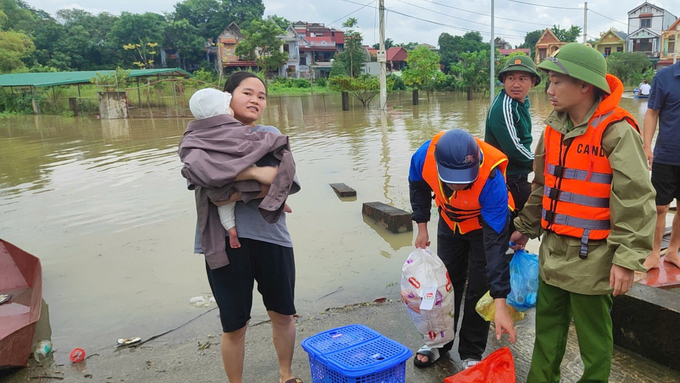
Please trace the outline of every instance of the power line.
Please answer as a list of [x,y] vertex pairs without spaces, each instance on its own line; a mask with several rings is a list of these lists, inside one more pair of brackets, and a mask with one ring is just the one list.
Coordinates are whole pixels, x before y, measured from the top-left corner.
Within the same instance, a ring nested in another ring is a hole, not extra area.
[[552,6],[540,4],[533,3],[517,0],[508,0],[506,1],[517,3],[547,8],[559,9],[570,10],[582,10],[582,8],[574,7],[568,7]]
[[[363,6],[354,11],[346,15],[341,17],[327,25],[330,26],[339,21],[355,13],[372,4],[377,0],[373,0],[367,4],[361,5]],[[354,3],[360,5],[359,3]]]
[[[421,0],[430,3],[437,5],[461,11],[479,15],[488,17],[492,17],[488,14],[467,10],[460,8],[440,3],[430,0]],[[523,24],[528,24],[537,25],[545,27],[552,27],[542,23],[537,23],[526,21],[522,21]],[[497,19],[510,21],[517,22],[518,20],[516,19],[500,17],[501,16],[493,16]]]
[[[463,21],[488,27],[489,27],[490,29],[491,25],[465,19],[430,9],[413,4],[407,2],[403,0],[396,0],[405,4],[418,8],[428,11],[432,12],[455,19]],[[523,33],[529,33],[522,30],[518,30],[509,28],[499,27],[494,28],[497,29],[503,29]]]
[[593,10],[589,8],[588,7],[588,11],[589,11],[604,18],[608,19],[612,21],[617,22],[624,25],[628,26],[628,24],[624,22],[611,18]]
[[[476,30],[474,29],[457,26],[438,22],[410,15],[390,9],[389,10],[386,6],[384,10],[406,17],[433,24],[453,28],[459,30],[477,32],[481,34],[490,34],[490,32]],[[351,0],[342,0],[342,1],[354,4],[364,5]],[[511,37],[524,38],[524,36],[512,35],[506,35],[507,37]]]

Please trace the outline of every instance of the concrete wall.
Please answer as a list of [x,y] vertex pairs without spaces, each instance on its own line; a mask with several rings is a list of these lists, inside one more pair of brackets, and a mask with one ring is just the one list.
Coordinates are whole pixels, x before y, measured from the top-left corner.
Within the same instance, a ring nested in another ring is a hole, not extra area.
[[127,98],[125,92],[101,92],[98,94],[99,104],[100,119],[116,119],[127,118],[129,117],[127,105]]

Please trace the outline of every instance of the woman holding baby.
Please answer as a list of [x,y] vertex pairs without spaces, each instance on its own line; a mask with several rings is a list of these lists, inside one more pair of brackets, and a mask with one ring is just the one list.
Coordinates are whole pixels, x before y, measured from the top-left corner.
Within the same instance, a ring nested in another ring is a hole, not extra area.
[[[285,204],[285,197],[300,190],[287,140],[276,127],[255,124],[262,116],[267,103],[267,90],[264,82],[251,72],[237,72],[228,77],[223,91],[231,94],[231,116],[221,114],[190,122],[180,147],[180,155],[185,165],[182,174],[193,184],[197,185],[196,197],[199,220],[197,230],[195,252],[206,254],[206,268],[211,289],[218,305],[223,330],[221,348],[224,366],[230,383],[242,383],[245,348],[245,336],[250,316],[255,280],[272,323],[274,344],[280,367],[279,383],[302,383],[300,379],[294,377],[291,368],[296,332],[294,317],[296,310],[294,304],[295,269],[293,246],[283,211],[291,212]],[[238,187],[227,192],[216,193],[210,184],[203,185],[187,173],[211,174],[217,166],[204,172],[203,164],[223,159],[237,161],[239,172],[230,181],[248,181],[259,190],[247,192]],[[233,203],[237,238],[228,238],[219,223],[222,213],[216,218],[218,207]],[[204,142],[224,143],[224,147],[209,147],[212,152],[219,152],[217,157],[209,158],[187,155],[192,144],[188,138],[193,134],[203,135],[193,148],[204,157],[207,149],[198,147]],[[270,162],[261,163],[264,159],[257,161],[263,152]],[[248,151],[234,153],[235,145]],[[210,249],[211,245],[223,247],[218,249]],[[242,145],[240,140],[246,140],[248,145]],[[240,168],[244,161],[249,163]]]

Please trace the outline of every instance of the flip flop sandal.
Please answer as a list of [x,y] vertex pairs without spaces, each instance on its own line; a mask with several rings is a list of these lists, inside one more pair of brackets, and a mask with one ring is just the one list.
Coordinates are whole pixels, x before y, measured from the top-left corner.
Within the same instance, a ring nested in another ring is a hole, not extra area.
[[[439,360],[441,356],[439,348],[430,349],[427,345],[423,345],[416,353],[416,355],[413,360],[415,366],[419,368],[424,368],[428,367],[432,365]],[[419,355],[426,356],[428,359],[426,363],[421,361],[416,357]]]
[[297,378],[294,378],[290,379],[283,383],[303,383],[303,381],[301,379]]

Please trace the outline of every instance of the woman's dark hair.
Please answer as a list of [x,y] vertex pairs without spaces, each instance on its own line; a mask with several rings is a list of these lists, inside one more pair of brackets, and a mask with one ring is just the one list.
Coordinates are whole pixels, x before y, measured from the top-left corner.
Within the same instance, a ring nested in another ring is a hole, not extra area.
[[267,91],[265,82],[255,74],[251,72],[243,71],[238,71],[231,74],[227,79],[224,87],[224,91],[233,94],[234,90],[240,85],[242,81],[248,78],[255,78],[261,81],[265,88],[265,92]]

